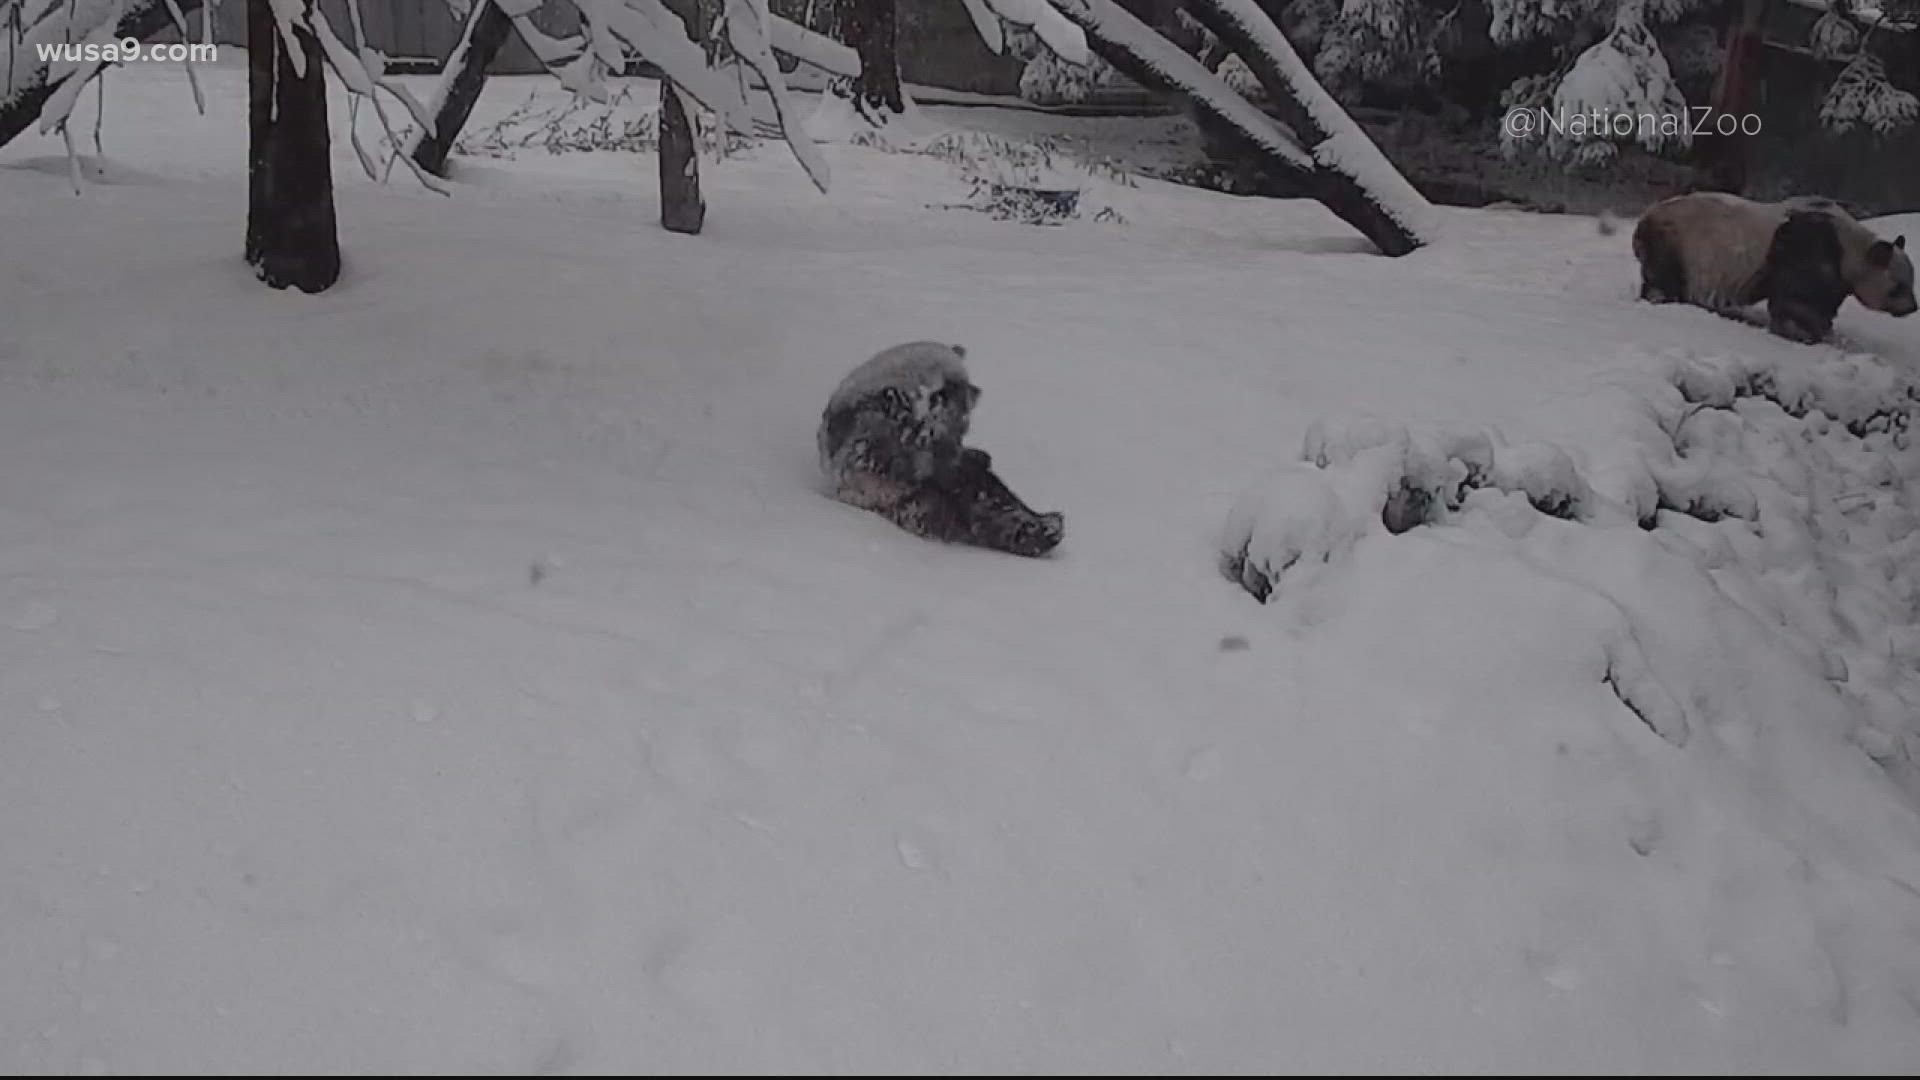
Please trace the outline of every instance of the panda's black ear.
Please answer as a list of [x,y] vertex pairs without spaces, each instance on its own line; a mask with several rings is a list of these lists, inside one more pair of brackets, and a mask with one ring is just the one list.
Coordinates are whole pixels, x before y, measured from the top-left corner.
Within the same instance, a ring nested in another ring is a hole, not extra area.
[[965,347],[959,344],[952,344],[950,347],[957,356],[964,358],[967,354]]
[[1875,268],[1886,268],[1891,264],[1897,244],[1883,240],[1878,240],[1868,248],[1866,255],[1867,264]]
[[971,409],[979,400],[981,393],[980,388],[976,385],[969,383],[966,385],[968,409]]
[[1897,248],[1903,250],[1905,249],[1905,238],[1903,234],[1896,237],[1893,245]]

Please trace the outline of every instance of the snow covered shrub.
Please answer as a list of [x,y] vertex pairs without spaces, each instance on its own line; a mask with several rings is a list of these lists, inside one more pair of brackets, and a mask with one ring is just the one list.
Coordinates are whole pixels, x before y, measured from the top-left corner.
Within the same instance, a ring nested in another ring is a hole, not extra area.
[[1458,6],[1445,10],[1409,0],[1344,0],[1319,27],[1318,46],[1313,59],[1315,74],[1335,95],[1354,103],[1365,86],[1400,88],[1433,84],[1441,68],[1441,45],[1457,14]]
[[1824,126],[1838,134],[1863,129],[1883,135],[1920,120],[1920,101],[1915,95],[1892,84],[1880,59],[1870,52],[1860,51],[1842,72],[1820,106],[1819,115]]
[[1657,121],[1670,118],[1685,121],[1687,107],[1652,31],[1633,9],[1623,7],[1619,19],[1605,38],[1580,54],[1569,71],[1553,90],[1553,110],[1558,117],[1597,117],[1610,121],[1590,128],[1559,130],[1549,127],[1545,132],[1548,153],[1588,164],[1611,157],[1619,142],[1633,142],[1653,152],[1690,145],[1690,135],[1684,123],[1664,124]]
[[[598,152],[650,154],[659,150],[659,111],[654,94],[643,95],[648,100],[636,101],[631,87],[621,87],[604,104],[572,96],[554,103],[551,93],[538,91],[494,124],[464,134],[455,144],[460,153],[477,156],[510,157],[522,150],[541,150],[552,154]],[[721,159],[752,145],[749,137],[726,130],[713,115],[702,110],[692,110],[696,135],[701,152]]]
[[977,178],[973,183],[968,206],[996,219],[1034,225],[1058,225],[1077,216],[1080,193],[1078,189],[1042,189],[1009,185]]
[[[1405,101],[1410,90],[1482,110],[1498,99],[1502,112],[1515,106],[1557,110],[1562,118],[1575,109],[1621,118],[1613,131],[1596,131],[1597,125],[1567,123],[1565,136],[1501,139],[1505,152],[1534,154],[1544,162],[1594,164],[1611,160],[1627,144],[1670,158],[1692,143],[1686,119],[1708,103],[1723,60],[1724,6],[1713,0],[1324,0],[1292,0],[1276,21],[1326,88],[1345,103]],[[1809,42],[1817,55],[1847,63],[1819,111],[1830,130],[1887,132],[1920,120],[1920,70],[1905,59],[1914,53],[1912,32],[1889,29],[1920,25],[1920,0],[1886,0],[1869,11],[1857,0],[1836,0],[1836,8],[1821,19]]]
[[[997,219],[1040,225],[1058,224],[1081,215],[1090,181],[1124,187],[1138,186],[1132,176],[1110,162],[1088,159],[1069,150],[1058,139],[1019,140],[976,131],[950,131],[908,151],[941,160],[954,168],[969,187],[969,200],[958,207],[982,212]],[[1103,207],[1092,214],[1095,221],[1123,222],[1122,217],[1110,207]]]
[[1026,63],[1020,78],[1019,89],[1021,98],[1039,104],[1057,105],[1085,102],[1095,91],[1126,83],[1122,75],[1099,57],[1091,55],[1085,65],[1068,62],[1038,43],[1037,36],[1024,31],[1031,40]]
[[1826,60],[1845,60],[1857,54],[1863,42],[1864,32],[1850,20],[1837,11],[1828,10],[1816,22],[1810,32],[1808,45],[1815,56]]

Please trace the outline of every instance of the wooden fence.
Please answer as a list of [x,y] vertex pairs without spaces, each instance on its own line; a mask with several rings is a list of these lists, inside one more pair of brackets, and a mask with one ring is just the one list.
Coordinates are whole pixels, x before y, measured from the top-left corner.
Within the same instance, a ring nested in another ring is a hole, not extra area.
[[[901,0],[901,63],[905,79],[918,84],[989,93],[1012,93],[1017,89],[1020,62],[991,54],[980,41],[961,0]],[[437,71],[456,44],[462,27],[444,0],[358,0],[368,44],[396,61],[394,68],[402,72]],[[563,38],[580,32],[579,11],[566,0],[546,0],[533,17],[534,25],[550,35]],[[245,45],[246,12],[245,0],[217,0],[214,10],[215,41],[224,45]],[[494,74],[530,74],[544,69],[518,35],[511,35],[488,71]],[[350,24],[347,0],[317,0],[332,26],[345,37]],[[190,21],[195,39],[200,35],[198,13]],[[154,40],[168,40],[177,36],[168,31]]]

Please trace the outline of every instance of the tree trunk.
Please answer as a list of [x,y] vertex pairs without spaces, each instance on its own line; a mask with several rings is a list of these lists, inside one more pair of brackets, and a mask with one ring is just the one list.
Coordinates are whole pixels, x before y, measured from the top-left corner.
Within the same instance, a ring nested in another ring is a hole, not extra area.
[[[0,103],[0,148],[34,125],[48,101],[69,76],[65,74],[48,80],[45,65],[41,65],[40,71],[31,76],[32,83],[12,98]],[[144,40],[174,25],[172,15],[164,0],[147,0],[126,13],[117,24],[115,41],[123,41],[129,37]],[[183,15],[188,17],[200,8],[202,0],[175,0]],[[23,81],[15,75],[16,84]]]
[[[1409,223],[1396,217],[1389,193],[1376,190],[1368,180],[1383,181],[1388,171],[1412,194],[1402,196],[1423,202],[1358,126],[1317,83],[1276,26],[1252,1],[1188,0],[1187,11],[1244,62],[1265,93],[1270,107],[1314,156],[1316,164],[1307,180],[1307,190],[1316,199],[1373,241],[1386,255],[1404,255],[1422,244]],[[1358,151],[1377,164],[1374,177],[1359,176],[1351,161],[1327,161],[1319,151],[1339,133],[1332,127],[1343,120],[1347,127],[1348,151]]]
[[[661,105],[659,124],[659,175],[661,199],[660,223],[668,231],[691,235],[698,235],[703,229],[706,208],[701,190],[696,137],[686,100],[672,80],[663,76],[660,83]],[[708,0],[687,0],[687,14],[682,16],[689,39],[706,45],[711,21]],[[713,51],[709,46],[709,62]]]
[[[1425,210],[1426,202],[1391,166],[1383,165],[1375,177],[1357,176],[1339,161],[1324,159],[1298,146],[1302,135],[1282,131],[1281,126],[1203,69],[1197,61],[1110,0],[1051,0],[1054,7],[1083,30],[1090,50],[1132,80],[1149,89],[1185,96],[1193,109],[1280,178],[1306,192],[1369,239],[1383,253],[1394,257],[1411,252],[1424,242],[1409,223],[1395,214],[1391,198],[1398,193],[1407,211]],[[1309,131],[1338,136],[1325,123],[1309,123]],[[1297,113],[1311,112],[1296,92],[1292,98]],[[1328,138],[1314,147],[1324,153]],[[1309,89],[1324,94],[1315,82]],[[1402,191],[1389,190],[1396,183]]]
[[884,122],[886,112],[901,114],[904,110],[897,50],[898,37],[896,0],[847,0],[843,16],[845,31],[860,60],[860,74],[854,82],[852,91],[855,104],[870,120]]
[[292,32],[304,65],[296,75],[292,54],[276,21],[270,0],[247,0],[249,87],[249,201],[245,256],[262,280],[277,290],[292,286],[310,294],[325,290],[337,281],[341,266],[332,188],[328,122],[321,48],[311,31],[301,26]]
[[454,141],[468,119],[485,83],[487,70],[512,31],[512,19],[492,0],[474,0],[462,37],[446,62],[431,108],[435,123],[433,133],[423,131],[415,136],[409,155],[424,170],[442,178],[447,176],[446,163]]
[[661,202],[660,219],[662,227],[671,232],[696,235],[702,231],[706,208],[701,190],[695,134],[684,102],[674,83],[663,78],[661,82],[661,109],[659,151]]
[[[1764,48],[1762,28],[1768,0],[1741,0],[1737,21],[1730,22],[1722,65],[1714,88],[1712,104],[1715,115],[1726,114],[1737,119],[1752,111]],[[1751,138],[1737,131],[1725,135],[1713,130],[1696,137],[1693,158],[1695,187],[1741,194],[1746,188]]]

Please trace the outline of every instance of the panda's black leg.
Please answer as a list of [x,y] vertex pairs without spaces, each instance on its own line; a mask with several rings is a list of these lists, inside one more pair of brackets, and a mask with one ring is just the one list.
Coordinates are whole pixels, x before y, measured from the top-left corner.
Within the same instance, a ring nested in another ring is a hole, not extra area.
[[966,506],[954,498],[949,490],[941,486],[927,484],[918,487],[896,501],[876,510],[904,531],[925,539],[951,543],[968,541],[972,532]]
[[1649,227],[1642,230],[1636,246],[1642,272],[1641,300],[1653,303],[1673,303],[1684,300],[1686,293],[1685,269],[1677,248],[1663,228]]
[[1825,340],[1831,332],[1833,321],[1850,290],[1841,271],[1841,248],[1833,220],[1821,214],[1793,213],[1776,231],[1769,249],[1766,283],[1770,330],[1787,339],[1809,344]]
[[1815,344],[1825,340],[1832,330],[1833,313],[1822,311],[1818,306],[1778,294],[1769,301],[1769,329],[1778,336],[1804,344]]
[[1064,518],[1060,513],[1038,513],[1024,503],[989,469],[990,459],[985,452],[971,449],[963,452],[961,466],[943,478],[939,487],[965,543],[1027,557],[1040,557],[1057,546],[1064,536]]

